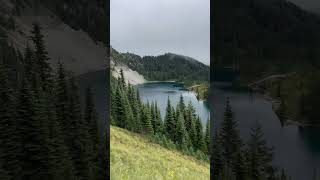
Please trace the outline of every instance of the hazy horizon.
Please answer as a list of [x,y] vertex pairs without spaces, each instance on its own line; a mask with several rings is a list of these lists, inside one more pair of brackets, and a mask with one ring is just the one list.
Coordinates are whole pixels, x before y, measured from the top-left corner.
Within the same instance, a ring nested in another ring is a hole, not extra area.
[[150,0],[138,0],[134,1],[126,0],[111,0],[110,24],[111,34],[111,46],[121,52],[128,52],[136,54],[140,56],[155,56],[167,53],[172,53],[191,57],[207,65],[210,65],[210,0],[164,0],[160,1]]

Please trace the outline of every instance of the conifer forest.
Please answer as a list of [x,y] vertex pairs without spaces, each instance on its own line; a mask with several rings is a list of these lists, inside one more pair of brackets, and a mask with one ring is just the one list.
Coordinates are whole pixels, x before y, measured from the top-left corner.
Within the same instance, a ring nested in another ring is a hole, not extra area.
[[1,31],[0,48],[0,120],[0,179],[3,180],[72,180],[79,179],[105,180],[107,176],[107,153],[106,149],[107,141],[105,134],[105,130],[100,131],[97,126],[97,116],[93,99],[94,95],[89,86],[86,91],[85,103],[81,103],[78,86],[74,76],[70,73],[66,71],[62,62],[58,63],[58,67],[55,71],[48,62],[49,58],[48,53],[46,49],[41,27],[36,23],[34,23],[29,41],[25,46],[24,52],[21,52],[8,43],[7,38],[5,33]]

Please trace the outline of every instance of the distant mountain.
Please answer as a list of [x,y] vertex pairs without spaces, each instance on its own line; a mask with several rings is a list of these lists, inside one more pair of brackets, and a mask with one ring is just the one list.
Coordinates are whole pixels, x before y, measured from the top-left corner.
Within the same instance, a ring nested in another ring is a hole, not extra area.
[[115,64],[124,64],[129,68],[139,73],[144,76],[146,80],[153,81],[166,81],[173,80],[183,82],[189,85],[206,82],[209,82],[210,67],[192,58],[186,56],[169,53],[157,56],[147,56],[141,57],[137,55],[130,53],[120,53],[113,49],[112,50],[111,57]]
[[215,23],[213,36],[214,58],[213,66],[229,66],[236,62],[240,64],[240,75],[243,80],[253,79],[267,73],[292,71],[297,68],[301,68],[301,65],[316,65],[320,56],[320,20],[319,16],[304,10],[292,3],[284,0],[220,0],[214,2],[213,17],[213,22]]

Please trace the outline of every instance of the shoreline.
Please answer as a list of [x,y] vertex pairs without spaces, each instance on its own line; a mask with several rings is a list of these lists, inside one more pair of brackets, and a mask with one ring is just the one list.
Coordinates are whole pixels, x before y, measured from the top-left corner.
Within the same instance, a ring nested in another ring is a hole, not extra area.
[[[272,109],[274,112],[277,111],[280,105],[280,101],[279,100],[275,98],[270,96],[270,95],[266,93],[262,93],[252,89],[253,91],[260,95],[262,95],[265,100],[271,103],[272,107]],[[292,125],[299,127],[309,127],[320,128],[320,125],[316,125],[307,123],[304,123],[298,120],[286,119],[283,121],[285,126],[289,126]],[[278,115],[277,116],[278,118]]]
[[[181,84],[183,86],[184,90],[191,92],[197,97],[197,92],[191,88],[202,86],[199,84],[198,84],[190,86],[187,87],[184,82],[179,82],[174,80],[170,80],[168,81],[147,81],[136,84],[135,85],[147,84],[158,83],[172,83]],[[199,98],[198,101],[203,101],[204,103],[208,102],[208,99],[204,98]]]

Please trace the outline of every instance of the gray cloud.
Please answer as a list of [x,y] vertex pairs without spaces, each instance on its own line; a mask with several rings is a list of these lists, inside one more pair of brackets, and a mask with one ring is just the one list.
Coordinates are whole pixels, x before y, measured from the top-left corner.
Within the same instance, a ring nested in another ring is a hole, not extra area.
[[210,62],[210,0],[126,0],[111,0],[111,45],[116,49],[122,52],[131,52],[142,56],[147,55],[159,55],[168,52],[180,54],[192,57],[207,64],[211,63]]

